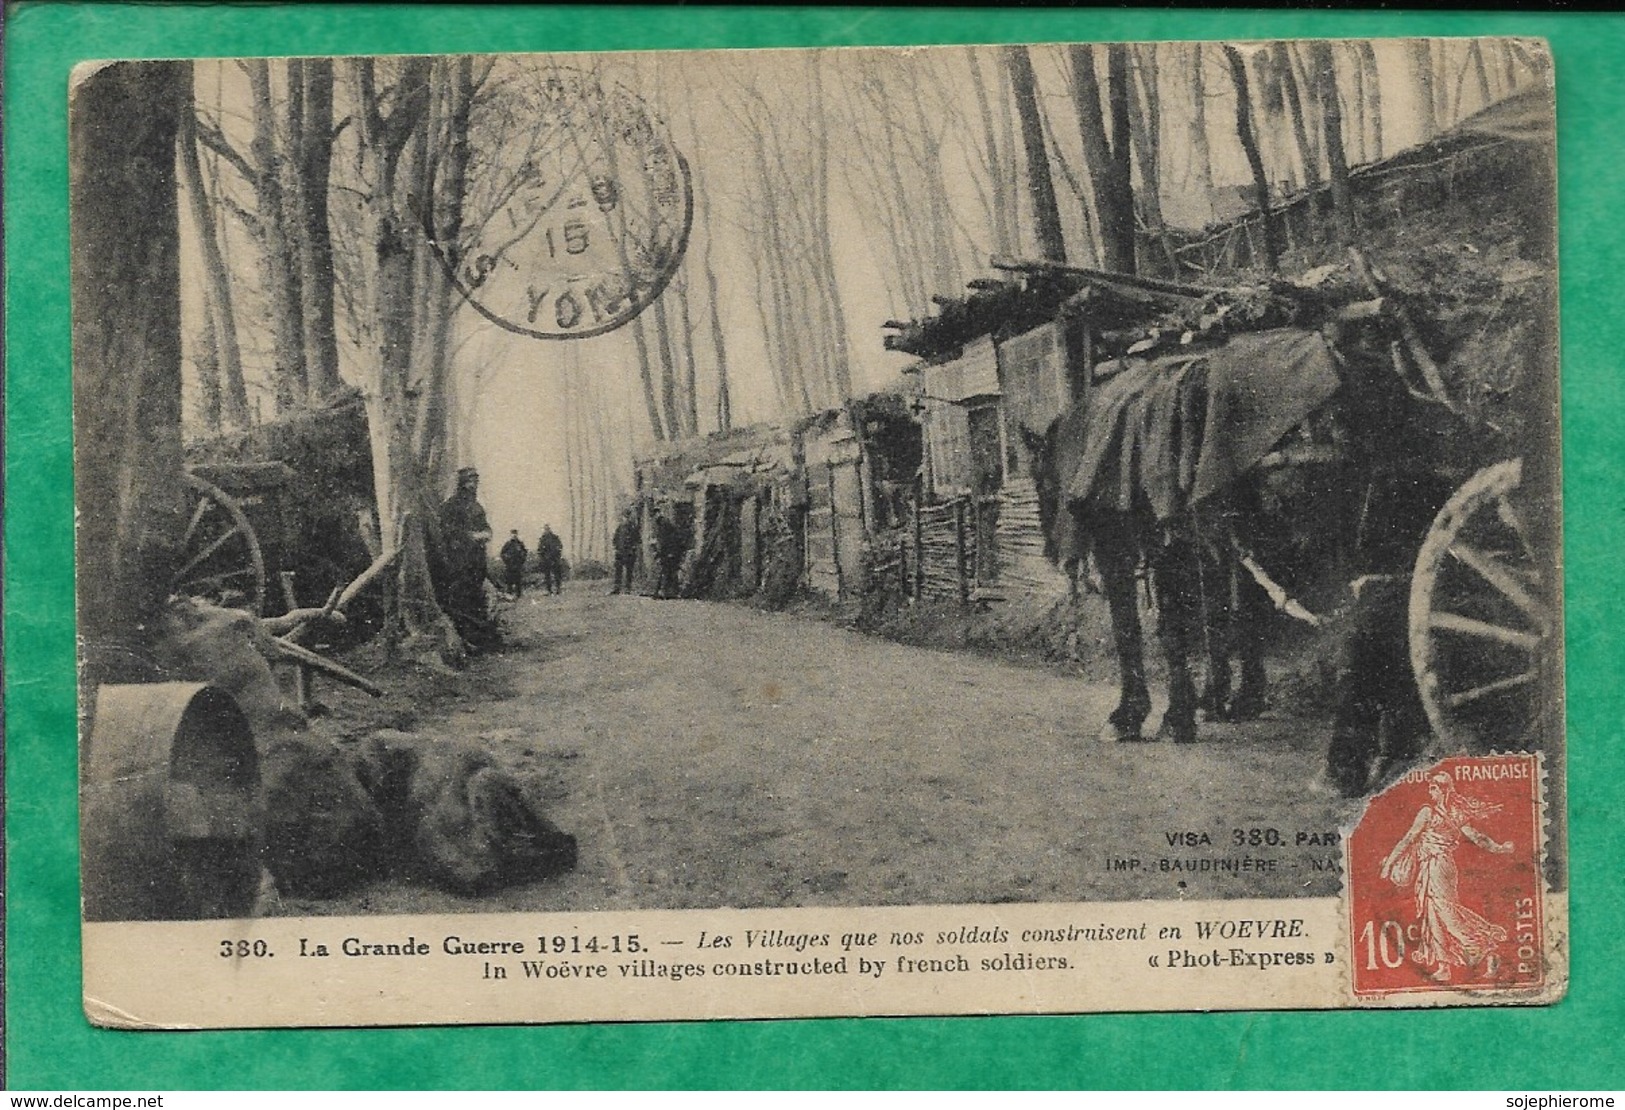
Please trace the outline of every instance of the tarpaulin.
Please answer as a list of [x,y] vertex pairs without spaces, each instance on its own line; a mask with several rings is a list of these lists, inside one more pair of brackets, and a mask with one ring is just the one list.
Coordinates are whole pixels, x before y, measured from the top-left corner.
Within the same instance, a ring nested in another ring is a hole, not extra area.
[[1282,329],[1238,335],[1217,350],[1152,359],[1121,359],[1121,369],[1092,391],[1082,420],[1063,421],[1062,434],[1081,435],[1075,470],[1062,472],[1068,501],[1088,501],[1127,512],[1142,498],[1160,521],[1224,490],[1260,460],[1287,433],[1328,400],[1339,384],[1333,360],[1322,335],[1313,331]]

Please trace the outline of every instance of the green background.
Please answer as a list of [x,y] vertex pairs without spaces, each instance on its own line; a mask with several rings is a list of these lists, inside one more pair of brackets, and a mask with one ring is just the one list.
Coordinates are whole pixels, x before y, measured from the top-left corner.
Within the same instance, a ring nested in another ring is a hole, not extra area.
[[[356,7],[305,4],[162,6],[36,3],[10,8],[5,45],[6,483],[5,516],[6,840],[6,1043],[10,1087],[30,1089],[669,1087],[1480,1087],[1510,1089],[1625,1087],[1625,828],[1625,750],[1619,738],[1625,415],[1618,369],[1624,329],[1620,118],[1625,118],[1625,21],[1610,15],[1189,12],[1024,10]],[[1571,993],[1559,1006],[1434,1012],[1135,1015],[139,1034],[92,1029],[80,1012],[73,653],[66,90],[71,66],[94,58],[944,43],[1102,39],[1412,35],[1515,34],[1548,37],[1558,66],[1560,157],[1573,959]]]

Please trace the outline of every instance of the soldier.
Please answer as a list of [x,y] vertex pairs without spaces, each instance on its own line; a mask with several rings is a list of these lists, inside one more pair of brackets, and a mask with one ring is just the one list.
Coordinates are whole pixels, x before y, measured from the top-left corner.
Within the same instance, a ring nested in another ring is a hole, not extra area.
[[617,525],[612,538],[614,557],[614,583],[611,594],[619,594],[624,590],[629,594],[632,589],[632,578],[641,545],[641,530],[635,510],[628,510]]
[[512,530],[509,538],[500,550],[500,556],[505,568],[505,579],[511,597],[516,600],[522,596],[522,578],[528,556],[528,550],[520,538],[518,530]]
[[561,589],[563,554],[562,542],[549,525],[544,525],[543,532],[538,541],[537,556],[542,576],[544,590],[550,594],[558,594]]
[[494,628],[489,620],[484,589],[487,572],[487,544],[493,536],[485,511],[477,498],[479,475],[474,467],[464,467],[457,472],[457,491],[440,506],[439,523],[446,567],[446,579],[441,600],[465,641],[472,646],[486,646],[493,638]]
[[686,536],[674,517],[674,507],[668,504],[663,506],[655,518],[655,555],[658,573],[654,596],[658,598],[675,598],[679,596],[679,573],[687,548]]

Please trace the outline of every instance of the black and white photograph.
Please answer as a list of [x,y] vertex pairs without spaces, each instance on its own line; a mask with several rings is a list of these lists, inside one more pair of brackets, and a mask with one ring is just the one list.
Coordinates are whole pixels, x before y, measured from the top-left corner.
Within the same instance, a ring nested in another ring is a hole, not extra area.
[[116,61],[81,65],[69,94],[85,991],[92,1020],[130,1026],[516,1021],[1545,1002],[1566,982],[1555,127],[1552,60],[1538,39],[1465,38]]

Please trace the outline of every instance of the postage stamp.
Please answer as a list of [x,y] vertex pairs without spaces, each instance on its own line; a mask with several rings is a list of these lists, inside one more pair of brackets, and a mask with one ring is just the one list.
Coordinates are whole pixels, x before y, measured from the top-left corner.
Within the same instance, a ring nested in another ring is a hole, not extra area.
[[1347,843],[1353,990],[1360,996],[1411,992],[1535,990],[1545,982],[1547,963],[1543,924],[1544,903],[1541,864],[1544,842],[1539,756],[1527,753],[1449,759],[1407,773],[1370,802]]
[[93,1021],[132,1028],[1523,1004],[1560,998],[1567,982],[1554,72],[1539,40],[1460,40],[1087,43],[897,49],[110,61],[77,69],[69,99],[85,1008]]

